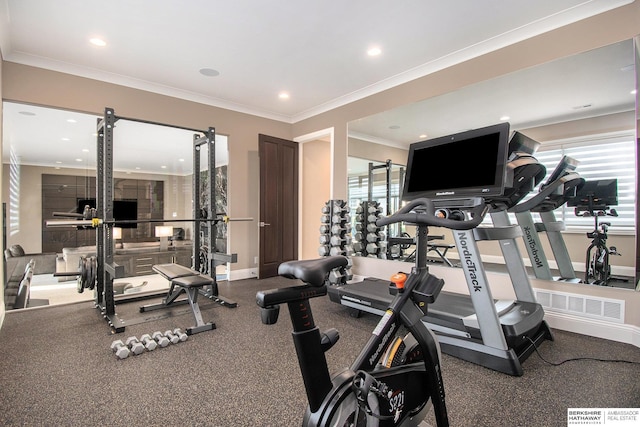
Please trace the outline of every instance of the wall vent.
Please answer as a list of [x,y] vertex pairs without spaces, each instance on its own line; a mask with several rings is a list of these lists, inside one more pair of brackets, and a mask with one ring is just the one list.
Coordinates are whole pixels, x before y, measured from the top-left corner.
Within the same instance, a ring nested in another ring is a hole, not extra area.
[[611,322],[624,323],[624,315],[625,301],[575,294],[536,289],[535,291],[538,302],[545,310],[563,312],[591,318],[597,318]]

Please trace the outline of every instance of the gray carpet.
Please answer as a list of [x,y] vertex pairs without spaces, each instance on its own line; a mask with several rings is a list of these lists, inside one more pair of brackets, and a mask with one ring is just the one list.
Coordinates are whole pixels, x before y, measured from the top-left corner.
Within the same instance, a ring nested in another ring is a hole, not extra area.
[[[175,315],[152,322],[128,326],[124,334],[112,335],[106,323],[89,302],[7,314],[0,336],[0,424],[39,426],[116,426],[136,424],[150,426],[295,426],[300,424],[306,401],[290,335],[291,328],[288,313],[284,306],[278,325],[262,326],[254,297],[257,290],[277,287],[293,282],[277,278],[260,281],[253,279],[220,284],[221,294],[238,301],[236,309],[220,307],[202,298],[201,305],[204,320],[217,323],[217,329],[192,336],[186,342],[119,361],[109,349],[112,340],[193,325],[193,318],[183,307],[174,309]],[[588,361],[570,362],[558,367],[548,366],[534,354],[524,364],[525,376],[511,377],[444,355],[443,369],[451,426],[567,426],[566,415],[568,407],[640,407],[640,365]],[[342,338],[328,354],[331,371],[348,365],[368,337],[377,320],[375,316],[351,318],[344,307],[323,298],[313,300],[314,317],[321,328],[337,327]],[[555,330],[556,341],[544,343],[540,351],[544,357],[556,361],[573,357],[613,358],[640,361],[640,349],[633,346]],[[138,307],[144,303],[119,304],[117,311],[123,320],[139,318]]]

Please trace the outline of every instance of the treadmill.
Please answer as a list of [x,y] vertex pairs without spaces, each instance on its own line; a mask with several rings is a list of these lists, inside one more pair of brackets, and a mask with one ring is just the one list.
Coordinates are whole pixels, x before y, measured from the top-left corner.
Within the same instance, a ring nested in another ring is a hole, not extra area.
[[[561,160],[545,183],[541,185],[540,191],[530,199],[510,208],[509,211],[515,213],[517,221],[523,229],[525,246],[528,252],[534,274],[538,279],[562,281],[579,284],[580,280],[576,275],[569,253],[561,233],[565,228],[564,222],[556,220],[554,211],[575,197],[578,190],[583,187],[585,180],[575,170],[579,162],[575,159],[565,155]],[[540,236],[542,232],[546,233],[560,276],[554,277],[551,271],[548,260],[543,248]],[[535,222],[531,212],[538,212],[542,222]]]
[[[428,314],[422,319],[437,335],[443,352],[510,375],[519,376],[523,374],[522,363],[543,340],[554,339],[545,321],[543,308],[537,303],[514,239],[522,237],[522,230],[516,225],[501,226],[453,232],[454,237],[469,290],[469,296],[442,291],[435,302],[428,307]],[[434,203],[443,216],[463,215],[473,197],[457,199],[438,198],[439,194],[481,195],[492,216],[506,215],[507,207],[515,204],[531,191],[536,183],[544,177],[545,169],[522,146],[523,135],[512,138],[513,144],[508,143],[508,124],[502,124],[507,130],[499,133],[501,140],[498,159],[488,164],[495,176],[495,182],[500,188],[496,192],[475,186],[462,188],[426,191],[428,197],[434,195]],[[466,156],[467,165],[460,165],[460,154],[472,144],[483,140],[486,146],[488,135],[495,130],[495,126],[413,144],[410,150],[403,198],[410,199],[415,191],[411,184],[416,180],[423,182],[422,172],[435,169],[426,159],[433,159],[421,151],[433,152],[437,165],[444,164],[442,171],[458,166],[467,167],[482,175],[475,161],[481,154],[476,152]],[[351,309],[356,314],[361,311],[382,315],[391,299],[388,280],[368,278],[361,282],[329,288],[330,299]],[[517,297],[516,301],[494,301],[476,244],[477,240],[499,240],[504,253],[509,255],[508,267]],[[418,244],[417,264],[426,258],[424,247]],[[450,141],[466,141],[470,144],[463,147]],[[449,146],[449,153],[443,146]]]

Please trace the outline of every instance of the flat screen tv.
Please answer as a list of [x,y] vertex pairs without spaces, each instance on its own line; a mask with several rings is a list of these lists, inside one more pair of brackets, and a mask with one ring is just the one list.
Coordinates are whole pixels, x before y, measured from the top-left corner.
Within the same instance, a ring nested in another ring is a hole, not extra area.
[[567,204],[572,207],[590,207],[594,209],[605,209],[611,206],[618,206],[618,194],[617,179],[604,179],[602,180],[596,180],[586,181],[577,193],[575,197],[569,200]]
[[[124,200],[114,200],[113,211],[113,217],[116,222],[115,226],[123,228],[137,228],[137,223],[120,223],[117,221],[126,221],[137,220],[137,200],[133,199],[126,199]],[[88,205],[93,208],[96,208],[96,198],[87,198],[85,199],[77,199],[77,213],[83,213],[85,205]]]
[[411,200],[422,197],[437,199],[454,199],[478,196],[487,198],[503,195],[509,140],[509,123],[499,124],[411,144],[408,157],[406,177],[403,192],[403,200]]

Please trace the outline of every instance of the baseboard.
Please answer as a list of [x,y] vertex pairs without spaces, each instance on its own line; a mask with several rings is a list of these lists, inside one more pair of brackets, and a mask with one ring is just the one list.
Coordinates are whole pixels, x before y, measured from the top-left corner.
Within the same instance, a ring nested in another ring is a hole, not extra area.
[[635,345],[633,346],[640,347],[640,327],[626,324],[622,324],[587,318],[580,316],[546,310],[545,313],[545,319],[549,325],[553,328],[585,335]]
[[251,269],[230,270],[228,274],[228,281],[232,281],[253,278],[257,278],[257,268],[249,268]]

